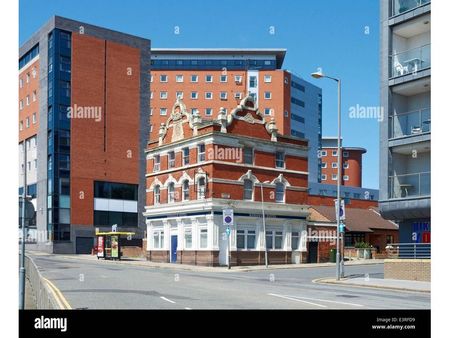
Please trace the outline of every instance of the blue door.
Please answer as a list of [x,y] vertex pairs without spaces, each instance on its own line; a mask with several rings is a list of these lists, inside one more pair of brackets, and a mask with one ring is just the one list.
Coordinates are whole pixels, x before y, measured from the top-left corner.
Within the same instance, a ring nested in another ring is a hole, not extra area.
[[177,245],[178,241],[177,239],[177,235],[172,235],[171,238],[171,262],[174,263],[176,262],[177,258]]

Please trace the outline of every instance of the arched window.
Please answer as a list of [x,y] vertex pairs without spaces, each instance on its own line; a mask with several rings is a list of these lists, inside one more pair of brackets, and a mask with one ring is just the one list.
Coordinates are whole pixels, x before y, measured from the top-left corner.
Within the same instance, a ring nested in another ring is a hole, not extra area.
[[206,194],[206,181],[205,177],[200,177],[198,180],[198,199],[204,199]]
[[244,182],[244,194],[243,199],[246,200],[253,200],[253,181],[249,179],[245,179]]
[[155,206],[156,204],[160,204],[160,186],[158,185],[157,184],[154,188],[154,202]]
[[182,193],[183,201],[188,201],[189,199],[189,182],[188,180],[184,180],[182,186]]
[[275,196],[277,204],[278,203],[283,203],[285,199],[285,187],[283,183],[279,182],[277,182],[276,185],[276,196]]
[[168,202],[171,203],[175,202],[175,186],[173,182],[170,182],[168,186]]

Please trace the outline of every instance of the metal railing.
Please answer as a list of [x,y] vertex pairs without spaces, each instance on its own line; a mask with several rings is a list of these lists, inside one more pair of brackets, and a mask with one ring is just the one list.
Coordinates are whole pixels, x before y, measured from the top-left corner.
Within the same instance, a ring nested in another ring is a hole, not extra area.
[[431,243],[396,243],[394,244],[388,244],[386,247],[387,258],[392,259],[431,259]]
[[430,0],[392,0],[391,3],[391,16],[393,16],[401,14],[415,8],[426,4],[430,2]]
[[418,72],[423,69],[429,68],[431,65],[430,53],[431,51],[431,44],[427,44],[422,46],[398,53],[394,54],[390,56],[391,68],[391,77],[396,77]]
[[431,112],[430,108],[426,108],[419,110],[415,111],[396,114],[390,117],[390,138],[398,138],[413,135],[417,135],[425,133],[431,132]]
[[389,177],[389,198],[403,198],[425,196],[430,196],[430,190],[431,176],[430,172],[422,172],[420,173],[416,173],[401,175],[395,175]]

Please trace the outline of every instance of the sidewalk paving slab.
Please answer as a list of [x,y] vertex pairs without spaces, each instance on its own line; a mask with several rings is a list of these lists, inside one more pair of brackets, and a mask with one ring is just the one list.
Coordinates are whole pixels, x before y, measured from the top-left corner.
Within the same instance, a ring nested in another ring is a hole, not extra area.
[[345,278],[338,281],[334,278],[320,278],[312,281],[316,283],[329,284],[337,284],[345,286],[355,286],[373,288],[387,289],[403,291],[426,292],[428,293],[431,292],[431,282],[404,280],[392,279],[374,278],[356,277],[354,278]]
[[[162,263],[149,261],[144,258],[124,258],[121,260],[108,260],[100,259],[100,261],[108,263],[140,266],[152,268],[172,269],[179,270],[205,272],[243,272],[265,270],[290,269],[313,268],[336,266],[336,263],[313,263],[291,264],[285,264],[269,265],[268,269],[264,265],[242,266],[232,266],[230,270],[225,266],[217,266],[217,267],[193,265],[170,263]],[[98,261],[97,256],[85,254],[76,254],[71,255],[67,254],[51,254],[38,252],[37,255],[52,255],[67,259]],[[372,259],[368,260],[362,260],[345,262],[347,266],[364,265],[381,264],[385,261],[378,259]]]

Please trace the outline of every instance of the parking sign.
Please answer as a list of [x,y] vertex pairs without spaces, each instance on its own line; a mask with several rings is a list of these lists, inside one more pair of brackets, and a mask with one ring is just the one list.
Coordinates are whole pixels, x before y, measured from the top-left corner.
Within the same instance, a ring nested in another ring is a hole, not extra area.
[[233,209],[223,209],[223,225],[229,227],[233,225],[234,221],[234,216]]

